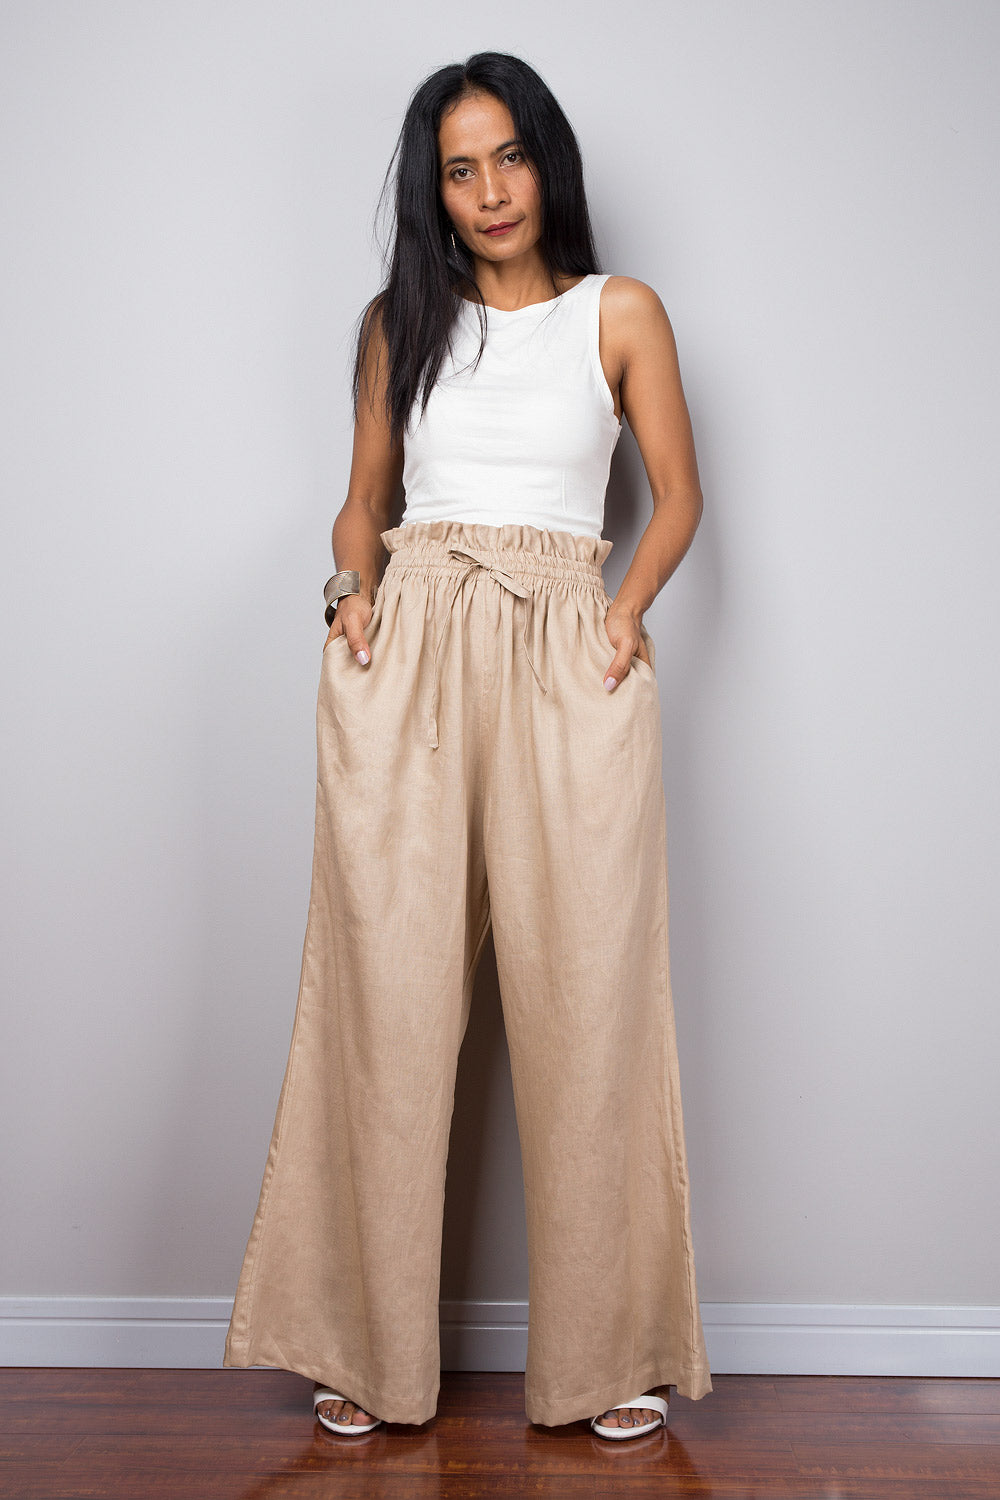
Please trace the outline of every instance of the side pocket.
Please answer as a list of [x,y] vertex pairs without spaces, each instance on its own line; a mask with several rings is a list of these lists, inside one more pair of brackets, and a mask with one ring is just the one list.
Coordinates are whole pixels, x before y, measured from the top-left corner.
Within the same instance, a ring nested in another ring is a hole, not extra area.
[[[656,681],[655,660],[656,650],[655,643],[644,624],[640,621],[640,633],[650,659],[648,663],[640,657],[633,655],[631,659],[631,669],[637,670],[639,674],[648,673]],[[601,635],[609,650],[613,652],[613,646],[604,627],[604,616],[613,602],[609,595],[605,591],[601,598],[603,613],[600,617],[601,629]]]
[[374,641],[375,635],[381,624],[385,601],[385,573],[377,586],[373,602],[372,613],[365,631],[371,645]]
[[647,650],[650,659],[649,664],[634,656],[632,660],[633,665],[638,664],[640,669],[644,668],[649,671],[655,680],[656,676],[655,663],[656,648],[653,639],[644,625],[640,621],[640,633]]
[[[383,579],[379,581],[373,602],[371,615],[368,622],[364,628],[364,632],[370,646],[374,644],[375,635],[381,622],[384,603],[384,574]],[[342,633],[326,642],[322,649],[322,657],[324,661],[336,651],[340,643],[347,648],[347,637]]]

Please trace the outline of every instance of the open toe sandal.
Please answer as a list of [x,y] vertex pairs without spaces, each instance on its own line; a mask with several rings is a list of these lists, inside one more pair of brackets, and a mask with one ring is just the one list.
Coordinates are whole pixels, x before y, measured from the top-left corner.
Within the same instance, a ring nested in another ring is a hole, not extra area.
[[634,1438],[650,1433],[660,1426],[665,1426],[669,1403],[661,1397],[645,1394],[637,1398],[620,1402],[606,1410],[619,1410],[623,1408],[641,1408],[652,1409],[660,1414],[653,1421],[626,1427],[610,1427],[601,1424],[600,1417],[603,1413],[591,1419],[590,1425],[594,1432],[603,1438],[614,1440],[622,1440]]
[[345,1424],[323,1415],[317,1410],[319,1403],[330,1400],[338,1400],[347,1401],[352,1400],[328,1388],[320,1387],[314,1391],[313,1404],[315,1415],[322,1425],[339,1436],[364,1434],[373,1431],[384,1419],[378,1418],[368,1424]]

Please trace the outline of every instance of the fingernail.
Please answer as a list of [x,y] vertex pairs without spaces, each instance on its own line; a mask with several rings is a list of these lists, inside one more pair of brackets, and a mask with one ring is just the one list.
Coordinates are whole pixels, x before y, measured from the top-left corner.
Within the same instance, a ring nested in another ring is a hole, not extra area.
[[369,660],[369,653],[363,649],[357,653],[357,659],[362,664],[366,664]]
[[604,687],[609,691],[613,690],[617,683],[616,679],[610,675],[604,679]]

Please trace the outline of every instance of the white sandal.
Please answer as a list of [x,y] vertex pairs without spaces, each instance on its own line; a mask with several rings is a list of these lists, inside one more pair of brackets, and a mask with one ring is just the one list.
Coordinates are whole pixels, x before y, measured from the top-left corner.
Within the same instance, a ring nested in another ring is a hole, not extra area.
[[653,1409],[661,1414],[653,1421],[627,1427],[610,1427],[601,1424],[599,1418],[602,1413],[591,1419],[590,1426],[602,1438],[617,1440],[634,1438],[651,1432],[661,1425],[665,1426],[669,1403],[661,1397],[649,1394],[645,1394],[635,1399],[620,1402],[607,1410],[619,1410],[623,1408],[638,1408]]
[[353,1435],[371,1432],[384,1421],[380,1417],[368,1424],[344,1424],[323,1415],[317,1409],[320,1403],[329,1400],[349,1401],[352,1399],[343,1396],[329,1388],[321,1387],[314,1391],[313,1400],[314,1412],[320,1423],[329,1430],[339,1435]]

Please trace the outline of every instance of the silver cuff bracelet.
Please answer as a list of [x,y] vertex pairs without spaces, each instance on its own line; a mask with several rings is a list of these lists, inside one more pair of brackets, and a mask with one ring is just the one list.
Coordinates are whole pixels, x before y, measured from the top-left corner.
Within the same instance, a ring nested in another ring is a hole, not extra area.
[[324,586],[324,597],[326,604],[325,618],[328,626],[332,624],[337,601],[346,595],[360,593],[360,574],[358,570],[343,570],[331,576]]

